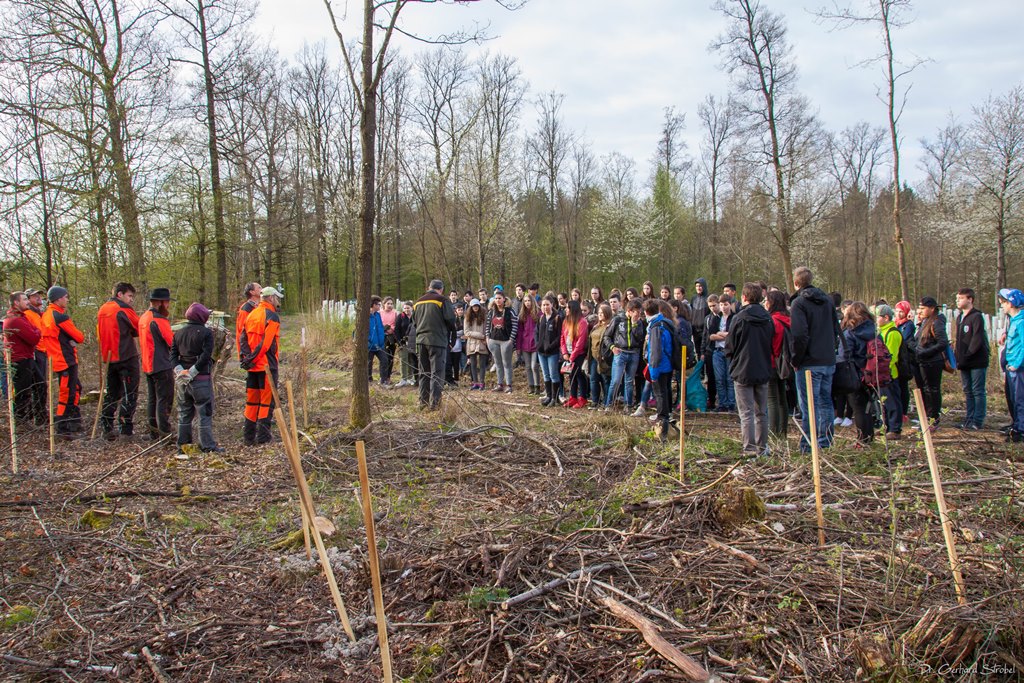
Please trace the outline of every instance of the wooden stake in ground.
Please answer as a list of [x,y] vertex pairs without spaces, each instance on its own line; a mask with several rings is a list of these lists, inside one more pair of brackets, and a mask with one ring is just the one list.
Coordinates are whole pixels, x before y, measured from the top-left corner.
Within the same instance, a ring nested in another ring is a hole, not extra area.
[[685,422],[686,400],[686,392],[687,348],[685,344],[681,347],[681,368],[682,366],[680,385],[679,422],[679,478],[681,482],[685,483],[684,475],[685,453]]
[[14,405],[15,398],[14,396],[13,373],[14,369],[11,360],[11,350],[5,347],[4,354],[7,371],[7,388],[9,416],[12,473],[18,474],[18,461],[15,420]]
[[304,430],[308,430],[308,370],[306,340],[306,329],[304,326],[301,331],[301,380],[302,398],[303,420]]
[[100,419],[103,405],[107,371],[109,364],[110,352],[108,352],[106,361],[100,357],[100,379],[99,396],[90,438],[93,440],[96,438],[97,427]]
[[926,451],[943,532],[958,601],[961,605],[966,604],[965,587],[958,556],[953,535],[952,525],[945,499],[937,459],[921,390],[915,386],[913,391]]
[[376,619],[382,659],[383,675],[385,683],[393,682],[390,652],[388,641],[387,625],[383,599],[378,555],[375,536],[375,530],[367,468],[364,441],[356,441],[356,451],[358,462],[363,512],[368,544],[368,551]]
[[47,396],[49,419],[49,449],[51,457],[55,455],[55,426],[54,419],[55,408],[53,404],[53,390],[52,381],[53,375],[52,360],[47,354],[47,367],[46,371],[47,389]]
[[[279,405],[274,412],[275,418],[282,435],[282,441],[299,489],[300,504],[304,506],[308,519],[315,520],[315,511],[307,484],[298,455],[293,449],[291,439],[288,435],[288,425],[282,410]],[[309,528],[316,546],[320,562],[327,579],[331,595],[346,633],[354,643],[356,639],[351,627],[344,603],[340,594],[331,564],[319,530],[315,524],[310,524]]]
[[812,459],[812,466],[816,505],[819,545],[824,546],[825,542],[824,520],[822,502],[820,472],[820,459],[812,378],[810,370],[805,370],[805,376],[808,414]]
[[[291,381],[287,381],[286,386],[289,404],[290,418],[290,431],[289,435],[292,440],[293,448],[297,456],[301,456],[301,451],[299,445],[295,414],[295,405],[292,390],[292,386]],[[304,506],[299,505],[302,512],[302,517],[304,545],[307,555],[307,559],[311,559],[311,551],[309,526],[313,524],[313,520],[308,518]]]

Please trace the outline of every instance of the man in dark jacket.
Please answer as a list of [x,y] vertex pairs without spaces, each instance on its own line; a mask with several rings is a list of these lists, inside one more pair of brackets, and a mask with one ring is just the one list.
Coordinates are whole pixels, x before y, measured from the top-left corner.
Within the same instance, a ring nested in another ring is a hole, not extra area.
[[957,295],[957,307],[961,313],[957,316],[955,339],[955,356],[965,398],[966,415],[961,427],[965,430],[974,431],[982,429],[986,415],[986,378],[990,355],[990,349],[983,318],[980,312],[974,307],[975,293],[972,288],[961,288]]
[[695,349],[698,358],[702,357],[704,351],[703,340],[705,321],[710,312],[707,300],[707,281],[703,278],[697,278],[694,284],[695,292],[694,296],[690,299],[691,319]]
[[819,448],[828,448],[832,445],[834,413],[831,397],[832,381],[835,372],[837,340],[840,329],[831,298],[823,291],[812,286],[813,274],[808,267],[800,267],[794,270],[793,279],[797,292],[790,298],[791,314],[790,346],[793,366],[795,370],[798,400],[802,417],[801,452],[810,452],[809,436],[810,432],[807,389],[804,372],[809,370],[811,377]]
[[761,303],[763,291],[757,283],[745,283],[741,296],[742,307],[732,320],[726,341],[725,354],[730,363],[730,375],[734,383],[736,402],[739,414],[744,454],[768,455],[767,392],[767,383],[774,371],[771,352],[774,324],[771,317]]
[[42,397],[36,389],[35,349],[41,338],[41,331],[24,315],[29,306],[28,297],[22,292],[12,292],[10,296],[10,307],[3,321],[4,345],[8,351],[14,392],[14,411],[17,419],[28,421],[45,409]]
[[428,291],[415,302],[413,314],[420,374],[419,399],[420,409],[435,409],[439,406],[444,379],[450,333],[455,329],[456,319],[454,308],[450,301],[443,296],[444,285],[440,279],[431,280]]
[[170,358],[177,379],[178,393],[178,431],[177,442],[180,450],[193,442],[192,421],[198,412],[200,426],[199,439],[201,450],[205,452],[223,452],[214,439],[212,424],[213,412],[213,399],[211,373],[213,364],[214,336],[212,330],[205,326],[211,311],[199,303],[192,303],[186,311],[187,323],[173,335]]

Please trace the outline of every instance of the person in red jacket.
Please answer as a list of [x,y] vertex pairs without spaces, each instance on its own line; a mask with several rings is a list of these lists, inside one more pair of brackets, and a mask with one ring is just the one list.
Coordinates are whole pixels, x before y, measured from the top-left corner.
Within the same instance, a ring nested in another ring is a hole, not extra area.
[[586,359],[586,355],[589,332],[587,320],[583,313],[579,302],[571,299],[567,304],[567,313],[562,325],[561,341],[560,348],[562,355],[563,369],[568,362],[568,373],[563,370],[562,374],[566,376],[564,381],[569,387],[570,397],[564,405],[570,408],[585,408],[588,400],[583,396],[585,376],[583,370],[583,364]]
[[78,377],[77,345],[85,342],[85,335],[75,325],[67,313],[69,294],[67,289],[59,286],[53,286],[48,290],[47,297],[49,304],[41,319],[42,343],[59,383],[58,402],[55,414],[56,431],[63,439],[74,439],[82,429],[79,402],[81,387]]
[[[139,318],[133,307],[135,292],[134,286],[126,282],[119,282],[114,286],[111,299],[100,307],[97,316],[97,331],[99,340],[101,359],[107,362],[106,394],[103,401],[101,417],[104,436],[108,441],[116,440],[119,434],[130,438],[133,434],[133,421],[137,403],[140,378],[139,353],[135,340],[138,336]],[[115,412],[118,420],[115,426]]]
[[10,307],[3,321],[4,343],[9,355],[14,393],[14,410],[17,418],[23,420],[31,420],[44,405],[35,388],[35,348],[41,339],[41,331],[24,315],[29,306],[28,297],[22,292],[13,292],[10,296]]
[[138,329],[141,358],[141,368],[146,377],[147,389],[147,417],[150,439],[158,440],[171,433],[170,414],[174,396],[175,383],[171,355],[173,335],[169,319],[169,304],[171,300],[169,288],[155,288],[150,293],[150,308],[140,316]]
[[272,386],[268,380],[268,373],[276,387],[278,374],[278,340],[280,328],[280,318],[277,312],[283,295],[272,286],[262,288],[260,305],[249,314],[245,323],[245,334],[241,339],[241,367],[247,370],[247,395],[244,415],[243,440],[246,446],[266,443],[271,440],[271,425],[274,406]]
[[262,286],[256,282],[251,282],[245,285],[243,292],[246,299],[237,311],[236,320],[236,349],[239,354],[239,360],[241,360],[242,339],[245,334],[245,325],[248,315],[259,306],[261,297]]

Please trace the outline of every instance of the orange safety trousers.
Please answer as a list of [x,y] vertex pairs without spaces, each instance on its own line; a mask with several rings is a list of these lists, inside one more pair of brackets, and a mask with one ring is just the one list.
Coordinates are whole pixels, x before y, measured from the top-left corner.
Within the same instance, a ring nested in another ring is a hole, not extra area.
[[272,386],[267,380],[267,371],[247,372],[246,393],[246,403],[244,414],[246,420],[252,422],[269,419],[274,406]]
[[81,385],[78,379],[78,368],[77,364],[56,373],[58,377],[58,399],[55,416],[55,421],[60,432],[76,431],[80,426],[81,415],[79,409],[79,402],[81,390]]

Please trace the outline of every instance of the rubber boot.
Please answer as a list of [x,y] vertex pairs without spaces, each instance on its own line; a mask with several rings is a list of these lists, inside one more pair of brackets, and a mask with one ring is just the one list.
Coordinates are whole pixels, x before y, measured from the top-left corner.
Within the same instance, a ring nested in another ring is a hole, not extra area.
[[545,392],[543,397],[540,402],[542,406],[550,406],[553,400],[552,393],[552,383],[549,381],[545,381],[544,386]]
[[269,417],[258,420],[257,424],[256,439],[256,444],[263,444],[268,443],[272,440],[271,423],[271,419]]

